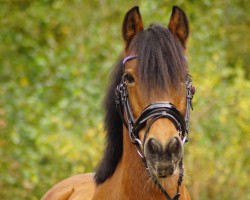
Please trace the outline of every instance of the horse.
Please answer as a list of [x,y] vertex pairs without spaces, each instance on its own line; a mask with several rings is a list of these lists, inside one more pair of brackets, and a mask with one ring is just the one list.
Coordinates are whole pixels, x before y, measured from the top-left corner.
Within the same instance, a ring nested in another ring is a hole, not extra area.
[[75,175],[57,184],[44,195],[42,200],[62,200],[66,199],[75,200],[81,199],[104,200],[150,200],[154,199],[161,200],[191,200],[190,196],[184,184],[184,169],[183,165],[184,145],[189,139],[188,123],[192,106],[192,99],[195,92],[188,69],[187,59],[185,55],[187,41],[189,34],[189,26],[187,17],[184,11],[177,6],[173,7],[169,23],[166,27],[154,23],[145,29],[138,6],[132,8],[126,13],[122,27],[122,35],[124,42],[124,50],[114,67],[104,101],[105,114],[104,125],[106,132],[106,148],[102,159],[96,169],[95,173]]

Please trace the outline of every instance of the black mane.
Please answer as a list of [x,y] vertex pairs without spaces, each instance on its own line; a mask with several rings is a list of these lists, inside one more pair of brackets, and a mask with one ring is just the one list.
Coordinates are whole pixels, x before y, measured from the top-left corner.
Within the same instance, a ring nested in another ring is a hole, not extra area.
[[[172,35],[169,29],[166,28],[159,25],[152,25],[147,29],[138,34],[134,37],[128,50],[135,51],[138,56],[138,61],[137,72],[139,76],[139,83],[142,87],[142,91],[146,91],[144,95],[148,98],[150,98],[150,93],[155,92],[159,93],[163,91],[167,93],[169,88],[179,89],[180,83],[185,81],[187,76],[187,63],[184,54],[183,48],[179,40]],[[116,64],[110,78],[111,81],[104,99],[104,106],[106,113],[104,123],[104,127],[107,133],[106,142],[106,147],[104,155],[96,170],[95,180],[98,185],[102,183],[113,174],[121,158],[123,146],[122,123],[119,114],[116,110],[115,99],[115,88],[121,81],[123,70],[122,58],[120,58]]]
[[102,159],[97,168],[95,176],[95,180],[97,184],[103,183],[106,179],[112,175],[115,170],[118,163],[122,155],[123,142],[122,129],[122,121],[119,114],[116,109],[115,96],[115,90],[117,86],[121,81],[121,79],[123,72],[123,66],[122,59],[119,59],[116,64],[112,73],[111,74],[109,86],[103,103],[105,110],[104,127],[107,133],[106,140],[106,147],[104,155]]

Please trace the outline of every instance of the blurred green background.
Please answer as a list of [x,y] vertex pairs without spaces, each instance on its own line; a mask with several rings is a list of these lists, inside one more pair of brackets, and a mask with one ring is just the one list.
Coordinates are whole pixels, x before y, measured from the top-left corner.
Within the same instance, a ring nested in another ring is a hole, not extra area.
[[91,0],[0,0],[0,200],[21,199],[34,200],[39,199],[49,188],[60,180],[75,174],[93,171],[101,156],[104,145],[104,134],[102,130],[103,111],[101,105],[108,79],[108,74],[123,48],[120,30],[125,12],[135,5],[139,5],[146,26],[153,22],[167,25],[171,11],[172,5],[178,5],[185,10],[189,18],[191,31],[187,52],[190,70],[197,90],[194,100],[194,110],[191,117],[191,132],[190,141],[185,147],[185,180],[193,200],[243,200],[250,199],[250,139],[249,135],[250,125],[250,17],[250,8],[248,0],[177,0],[173,1]]

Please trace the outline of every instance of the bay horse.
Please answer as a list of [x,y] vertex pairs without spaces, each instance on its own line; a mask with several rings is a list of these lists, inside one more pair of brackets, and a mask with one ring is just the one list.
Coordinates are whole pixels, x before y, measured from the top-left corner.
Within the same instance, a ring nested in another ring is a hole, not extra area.
[[104,123],[107,134],[107,142],[104,155],[94,174],[82,174],[71,177],[57,184],[43,196],[42,200],[62,200],[66,199],[75,200],[81,199],[104,200],[164,200],[191,200],[188,192],[184,185],[183,176],[183,157],[184,153],[183,146],[188,139],[188,130],[189,112],[192,107],[191,101],[195,90],[191,83],[191,77],[188,72],[187,59],[185,55],[186,45],[189,34],[189,27],[186,15],[179,7],[174,5],[168,27],[154,24],[145,29],[138,7],[134,7],[128,11],[123,21],[122,34],[125,45],[123,54],[118,61],[111,76],[111,82],[108,88],[104,103],[106,113]]

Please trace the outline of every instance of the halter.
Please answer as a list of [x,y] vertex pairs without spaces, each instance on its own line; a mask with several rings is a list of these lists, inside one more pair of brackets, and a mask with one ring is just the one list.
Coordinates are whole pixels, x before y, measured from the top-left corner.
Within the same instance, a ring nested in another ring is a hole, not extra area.
[[[175,126],[184,145],[188,140],[188,126],[190,115],[190,108],[194,109],[193,108],[192,103],[192,99],[196,88],[192,87],[192,83],[190,78],[187,79],[186,84],[186,108],[185,119],[176,106],[169,102],[156,102],[149,105],[143,110],[139,117],[135,121],[129,102],[128,92],[127,88],[127,84],[123,77],[120,84],[117,87],[115,91],[116,99],[116,107],[124,124],[128,130],[130,139],[132,143],[137,147],[137,151],[150,175],[156,185],[157,185],[168,200],[178,200],[180,195],[179,192],[179,188],[182,182],[183,172],[183,164],[182,159],[179,164],[180,171],[177,188],[177,193],[172,199],[167,192],[155,177],[150,173],[144,153],[144,147],[147,136],[150,128],[155,121],[160,118],[168,118]],[[123,63],[124,64],[129,60],[134,59],[138,57],[137,55],[132,55],[124,58]],[[139,131],[145,127],[145,132],[142,142],[139,138]],[[148,124],[145,123],[150,120]]]

